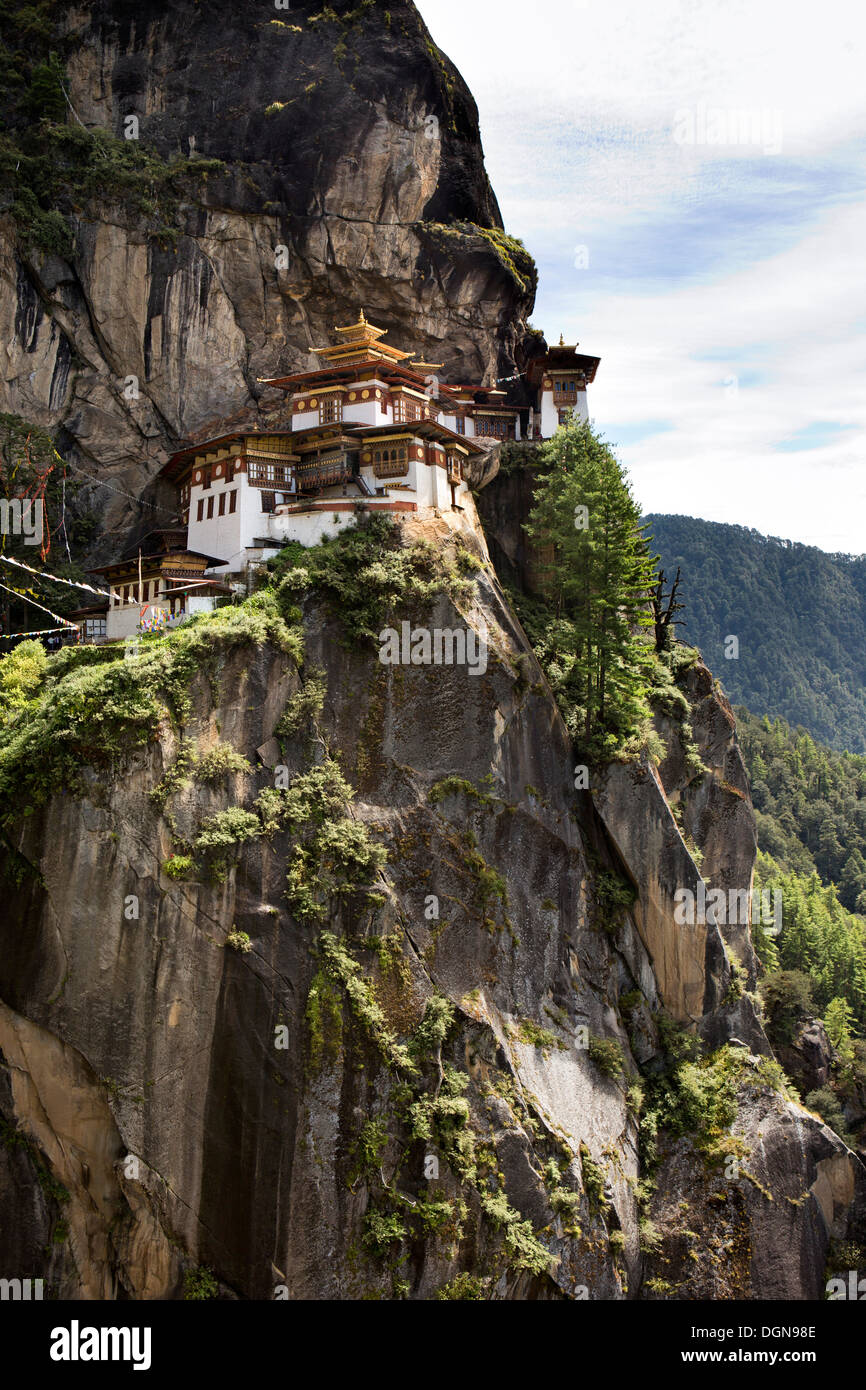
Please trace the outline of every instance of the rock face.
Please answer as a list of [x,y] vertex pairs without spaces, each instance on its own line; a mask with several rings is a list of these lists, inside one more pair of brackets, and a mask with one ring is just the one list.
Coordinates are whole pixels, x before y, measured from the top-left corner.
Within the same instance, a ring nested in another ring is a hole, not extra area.
[[60,12],[51,45],[65,60],[71,123],[121,136],[136,117],[142,146],[165,160],[192,155],[224,162],[196,179],[194,166],[170,214],[145,211],[105,165],[104,192],[97,196],[69,188],[63,198],[75,250],[68,259],[39,251],[5,219],[0,219],[0,332],[5,349],[0,408],[55,431],[71,464],[107,480],[113,490],[95,494],[105,531],[168,521],[172,498],[157,498],[165,513],[131,505],[179,441],[233,419],[281,422],[284,397],[262,388],[259,378],[316,368],[312,348],[330,342],[334,324],[354,322],[360,305],[390,333],[389,342],[444,365],[444,379],[490,382],[512,374],[526,351],[525,320],[534,299],[535,273],[530,256],[502,238],[500,213],[484,169],[475,103],[458,73],[434,44],[410,1],[337,0],[333,8],[298,0],[287,11],[190,0],[129,6],[102,1]]
[[[664,875],[698,876],[683,843],[665,860],[676,826],[656,775],[640,767],[591,797],[573,792],[571,743],[491,568],[479,569],[470,598],[438,597],[425,622],[487,632],[488,669],[381,666],[371,645],[348,644],[342,621],[314,596],[303,601],[304,663],[269,642],[219,639],[192,679],[186,718],[110,771],[88,771],[85,795],[58,794],[17,826],[16,848],[41,874],[5,903],[0,930],[0,1091],[4,1261],[68,1297],[181,1297],[185,1278],[206,1268],[223,1298],[432,1297],[445,1288],[488,1298],[819,1297],[828,1240],[853,1228],[862,1198],[863,1168],[828,1129],[774,1091],[746,1049],[735,1127],[752,1177],[728,1181],[682,1140],[661,1155],[651,1211],[657,1232],[648,1250],[635,1188],[644,1171],[631,1083],[660,1056],[657,1011],[666,1002],[720,1044],[733,1037],[766,1052],[761,1026],[727,1001],[730,977],[719,930],[707,927],[699,951],[678,947]],[[377,902],[334,896],[324,922],[312,922],[284,896],[295,844],[286,830],[233,844],[224,877],[171,877],[164,868],[174,845],[225,807],[249,807],[282,769],[293,778],[321,765],[326,748],[357,790],[348,814],[388,849]],[[182,737],[203,752],[223,741],[247,758],[255,771],[228,770],[214,782],[176,779],[159,805],[150,794],[175,764]],[[485,544],[468,511],[462,520],[418,517],[403,536],[452,554],[455,528],[486,567]],[[282,711],[314,675],[324,691],[319,718],[273,739]],[[633,874],[639,902],[611,918],[601,910],[600,876],[624,873]],[[443,1003],[453,1018],[421,1054],[410,1050]],[[685,1199],[701,1259],[680,1250]],[[715,1251],[734,1241],[736,1269],[716,1278]]]

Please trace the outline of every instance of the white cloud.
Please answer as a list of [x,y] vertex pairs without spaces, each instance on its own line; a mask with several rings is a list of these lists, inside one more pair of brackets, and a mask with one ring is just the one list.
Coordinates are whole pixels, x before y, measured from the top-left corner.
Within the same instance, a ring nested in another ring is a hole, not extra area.
[[[665,422],[671,428],[620,449],[646,510],[683,512],[737,522],[837,550],[864,551],[866,316],[862,249],[866,244],[866,173],[860,142],[866,131],[866,108],[861,100],[866,24],[846,0],[828,0],[820,9],[773,0],[702,0],[590,5],[587,0],[543,0],[530,12],[510,0],[417,0],[436,40],[459,66],[478,100],[489,170],[509,229],[524,238],[539,262],[541,285],[535,321],[552,338],[561,331],[604,359],[590,402],[597,424],[614,440],[617,427]],[[677,145],[671,136],[675,111],[700,104],[783,113],[782,155],[736,145]],[[809,450],[780,453],[775,446],[810,426],[836,423],[853,427]],[[574,246],[589,245],[590,268],[574,269]],[[734,374],[742,379],[736,395],[722,383]]]

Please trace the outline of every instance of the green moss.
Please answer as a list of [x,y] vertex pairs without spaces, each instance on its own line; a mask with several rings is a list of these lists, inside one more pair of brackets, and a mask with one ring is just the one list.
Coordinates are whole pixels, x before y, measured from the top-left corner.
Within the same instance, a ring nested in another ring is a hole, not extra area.
[[455,564],[427,541],[404,546],[399,529],[387,516],[370,515],[351,528],[309,549],[293,541],[268,563],[283,609],[296,604],[305,594],[316,593],[323,597],[331,613],[342,622],[347,646],[378,640],[379,633],[392,622],[398,609],[404,614],[413,606],[428,606],[438,594],[447,593],[453,601],[466,600],[474,591],[474,583],[460,574]]
[[550,1030],[545,1028],[532,1019],[525,1018],[521,1020],[514,1034],[521,1043],[541,1049],[546,1058],[552,1049],[566,1050],[566,1044],[561,1040]]
[[349,1176],[350,1185],[355,1183],[359,1177],[377,1172],[380,1167],[383,1154],[389,1142],[389,1135],[387,1123],[382,1117],[367,1121],[362,1128],[354,1145]]
[[503,1230],[508,1262],[514,1268],[525,1270],[537,1276],[548,1273],[554,1258],[549,1250],[538,1240],[529,1221],[521,1221],[519,1213],[510,1206],[503,1191],[492,1193],[482,1193],[481,1198],[482,1211],[494,1226]]
[[300,688],[288,701],[275,730],[277,737],[281,739],[287,739],[295,736],[301,728],[308,724],[314,725],[321,714],[327,689],[327,679],[324,670],[316,669],[306,673],[304,681]]
[[345,993],[352,1013],[389,1067],[400,1073],[410,1075],[416,1073],[418,1069],[405,1045],[399,1043],[388,1027],[386,1017],[370,982],[364,978],[360,964],[353,958],[346,944],[330,932],[323,932],[319,938],[318,946],[325,970],[333,981],[341,986]]
[[596,1214],[603,1214],[606,1208],[605,1189],[605,1176],[603,1168],[595,1161],[586,1145],[581,1142],[579,1150],[584,1191],[590,1211]]
[[14,1127],[0,1116],[0,1142],[8,1151],[21,1150],[28,1156],[40,1188],[46,1198],[61,1207],[68,1203],[71,1199],[68,1189],[54,1177],[35,1142],[28,1137],[23,1131]]
[[220,741],[204,754],[198,756],[194,765],[194,775],[196,780],[207,785],[212,785],[220,782],[231,773],[248,773],[252,771],[249,761],[230,744]]
[[252,948],[252,944],[248,933],[233,928],[227,935],[225,944],[228,947],[242,954],[250,952]]
[[598,857],[591,853],[587,856],[593,870],[592,883],[595,924],[609,935],[614,935],[622,924],[623,915],[632,908],[637,898],[637,890],[631,882],[611,869],[604,867]]
[[[157,738],[164,723],[180,728],[191,713],[190,687],[197,674],[215,672],[220,661],[235,647],[271,645],[284,652],[299,654],[298,639],[281,616],[276,595],[266,592],[253,596],[241,605],[198,616],[165,636],[143,639],[135,661],[118,660],[118,648],[105,657],[103,649],[73,648],[48,658],[43,677],[26,705],[12,720],[0,724],[0,799],[3,825],[10,825],[29,806],[38,806],[63,790],[76,797],[93,796],[94,788],[88,769],[113,775]],[[154,788],[156,804],[164,804],[181,777]]]
[[489,228],[467,221],[457,221],[452,224],[432,223],[419,223],[419,229],[432,245],[450,257],[465,256],[474,250],[483,249],[492,253],[501,266],[511,277],[522,293],[534,292],[538,283],[537,267],[522,241],[507,234],[499,228]]
[[217,882],[223,881],[228,873],[232,851],[238,846],[263,834],[259,816],[238,806],[233,806],[205,818],[192,845],[193,854],[196,859],[204,857],[208,862],[213,879]]
[[170,878],[177,881],[182,881],[193,877],[196,871],[196,863],[190,855],[174,854],[162,863],[162,871]]
[[149,798],[153,804],[162,809],[174,794],[187,783],[195,760],[195,755],[192,743],[187,738],[182,738],[174,761],[166,770],[161,780],[149,793]]
[[590,1034],[588,1045],[588,1056],[603,1076],[611,1080],[619,1080],[625,1069],[625,1059],[622,1048],[618,1041],[614,1039],[603,1039]]
[[436,1299],[442,1301],[480,1301],[484,1299],[483,1285],[480,1279],[468,1273],[467,1271],[456,1276],[438,1290],[435,1295]]
[[317,1073],[325,1063],[332,1065],[339,1055],[342,1041],[342,995],[337,983],[327,971],[319,969],[311,982],[305,1009],[305,1017],[307,1025],[310,1065],[313,1073]]
[[383,1259],[389,1255],[394,1242],[402,1241],[407,1236],[407,1230],[402,1216],[396,1212],[385,1212],[374,1210],[368,1212],[364,1220],[363,1244],[376,1256]]
[[218,1283],[213,1273],[210,1269],[202,1267],[196,1267],[185,1271],[184,1280],[184,1300],[191,1301],[205,1301],[215,1299],[219,1291]]
[[496,804],[496,799],[475,787],[473,783],[461,777],[454,775],[449,775],[435,783],[431,788],[428,794],[428,799],[431,804],[437,805],[447,797],[461,795],[476,802],[482,806],[490,806]]

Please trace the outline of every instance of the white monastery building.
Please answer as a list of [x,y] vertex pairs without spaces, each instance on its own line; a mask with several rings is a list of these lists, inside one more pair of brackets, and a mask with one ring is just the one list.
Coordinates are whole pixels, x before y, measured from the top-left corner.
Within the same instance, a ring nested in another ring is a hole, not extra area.
[[[506,440],[547,439],[572,415],[587,419],[586,386],[593,381],[600,361],[562,343],[531,364],[527,377],[535,405],[508,405],[504,389],[446,384],[436,375],[442,364],[421,362],[383,342],[387,331],[368,323],[362,310],[356,323],[336,330],[336,344],[313,350],[321,364],[319,370],[271,379],[263,383],[287,393],[288,427],[263,433],[253,426],[192,444],[174,454],[161,472],[178,490],[181,528],[150,534],[135,555],[97,571],[112,589],[103,631],[106,639],[131,636],[149,621],[175,622],[187,614],[209,606],[291,539],[310,546],[354,523],[359,511],[393,513],[460,508],[468,493],[467,464],[495,444]],[[103,637],[102,620],[91,609],[81,618]]]

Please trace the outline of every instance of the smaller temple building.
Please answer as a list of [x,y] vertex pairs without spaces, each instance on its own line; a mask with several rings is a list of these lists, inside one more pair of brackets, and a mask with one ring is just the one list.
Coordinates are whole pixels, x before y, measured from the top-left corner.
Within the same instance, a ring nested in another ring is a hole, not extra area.
[[532,424],[532,437],[539,439],[551,438],[561,426],[576,414],[582,420],[588,420],[587,387],[595,380],[600,358],[577,353],[578,344],[567,346],[561,335],[559,345],[549,349],[547,355],[533,363],[528,374],[529,383],[536,395],[537,404]]
[[192,613],[212,608],[216,600],[231,593],[228,585],[204,573],[218,562],[218,557],[189,550],[185,530],[157,530],[148,534],[118,562],[92,570],[108,587],[112,596],[101,605],[90,605],[76,614],[83,640],[93,642],[133,638],[141,633],[173,626]]

